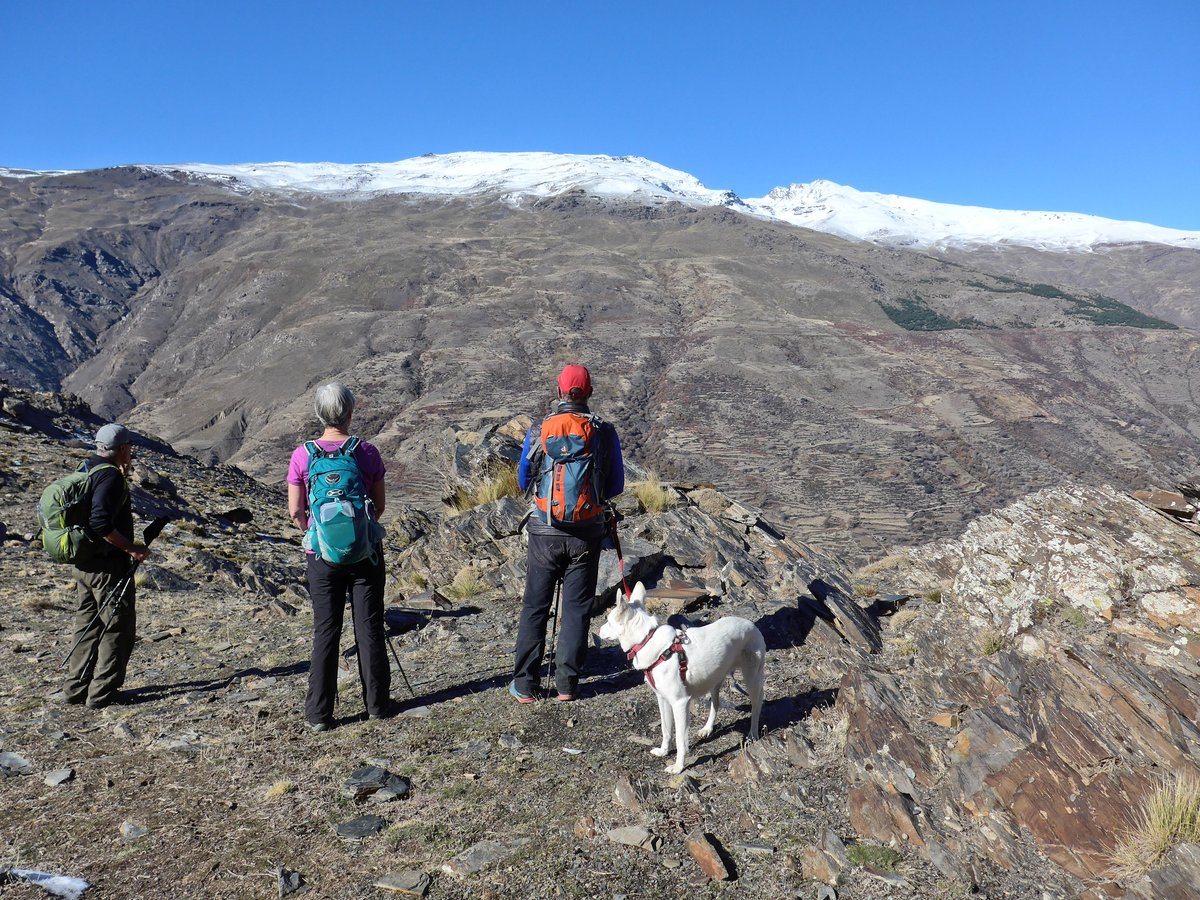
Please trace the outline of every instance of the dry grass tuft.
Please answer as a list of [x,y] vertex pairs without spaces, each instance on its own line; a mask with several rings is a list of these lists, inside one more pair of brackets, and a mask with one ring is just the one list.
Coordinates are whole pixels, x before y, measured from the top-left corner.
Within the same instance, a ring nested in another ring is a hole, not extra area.
[[845,708],[834,707],[832,715],[827,715],[818,723],[812,723],[809,732],[819,762],[823,765],[833,764],[843,757],[848,737],[849,725],[849,715]]
[[998,629],[986,629],[979,635],[979,646],[982,653],[987,656],[994,655],[1004,649],[1007,643],[1006,635]]
[[645,511],[650,514],[657,514],[676,505],[679,499],[678,494],[673,490],[663,486],[657,474],[650,473],[646,480],[633,483],[630,488]]
[[1161,783],[1145,802],[1139,817],[1132,829],[1114,850],[1112,874],[1119,879],[1138,879],[1152,868],[1176,844],[1200,842],[1200,777],[1194,774],[1181,775],[1177,774]]
[[287,780],[281,780],[276,782],[266,789],[262,796],[263,800],[268,802],[277,800],[287,795],[297,791],[297,786],[294,782]]
[[460,513],[484,504],[494,502],[509,496],[519,496],[521,492],[516,467],[505,466],[500,469],[488,480],[481,484],[472,491],[459,487],[446,502],[456,512]]
[[478,505],[497,501],[509,496],[516,496],[520,494],[520,490],[517,469],[510,467],[505,467],[500,470],[487,482],[479,486],[475,495]]
[[474,568],[469,565],[459,570],[453,581],[446,589],[446,593],[456,599],[461,600],[469,599],[482,593],[487,589],[487,585],[479,576]]

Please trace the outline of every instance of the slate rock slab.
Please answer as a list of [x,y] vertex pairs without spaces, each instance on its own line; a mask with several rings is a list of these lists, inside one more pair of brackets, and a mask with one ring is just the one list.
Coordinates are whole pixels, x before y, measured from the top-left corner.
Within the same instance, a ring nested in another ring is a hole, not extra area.
[[408,796],[412,786],[408,779],[394,774],[377,765],[371,765],[354,771],[343,785],[342,791],[345,796],[350,797],[361,803],[369,799],[373,802],[387,802]]
[[442,871],[457,878],[464,878],[507,858],[531,842],[530,838],[516,838],[504,841],[484,840],[458,854],[442,866]]
[[372,815],[363,815],[337,825],[336,830],[337,835],[345,839],[359,841],[379,833],[386,826],[386,820],[380,816]]
[[408,896],[423,897],[430,887],[431,879],[425,872],[412,870],[386,874],[374,882],[373,886],[383,891]]
[[285,897],[291,895],[306,888],[307,884],[303,876],[300,872],[290,870],[284,867],[280,867],[277,871],[279,897]]
[[841,631],[851,643],[871,653],[879,653],[882,649],[882,637],[878,623],[849,596],[837,587],[819,578],[813,580],[809,585],[809,589],[818,600],[822,601],[834,616]]
[[28,760],[14,752],[0,753],[0,775],[11,777],[32,774],[33,766]]
[[732,875],[724,860],[721,850],[715,838],[711,835],[702,831],[695,831],[686,838],[685,845],[689,852],[707,877],[713,881],[731,880]]
[[608,839],[616,843],[653,851],[657,851],[661,843],[661,838],[642,826],[627,826],[610,830],[605,834]]
[[75,770],[72,768],[65,768],[52,771],[46,775],[44,782],[47,786],[56,787],[71,781],[75,776]]

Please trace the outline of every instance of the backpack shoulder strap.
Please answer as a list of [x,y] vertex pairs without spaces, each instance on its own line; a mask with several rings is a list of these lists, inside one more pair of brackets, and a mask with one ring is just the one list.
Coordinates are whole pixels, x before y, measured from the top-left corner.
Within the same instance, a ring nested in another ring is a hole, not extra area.
[[327,455],[325,451],[314,441],[307,441],[304,445],[309,455],[310,465],[313,459],[321,458]]
[[341,455],[348,456],[352,455],[362,442],[358,436],[350,436],[339,448],[337,452]]

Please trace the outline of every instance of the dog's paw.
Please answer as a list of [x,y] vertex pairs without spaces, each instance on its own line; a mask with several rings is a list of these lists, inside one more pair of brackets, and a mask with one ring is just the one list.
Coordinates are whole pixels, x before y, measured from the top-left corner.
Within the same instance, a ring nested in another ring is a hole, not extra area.
[[667,749],[660,747],[651,748],[649,752],[653,755],[657,757],[662,757],[666,756],[669,751]]
[[683,771],[684,767],[683,765],[677,763],[673,763],[665,767],[666,772],[673,775],[678,775]]
[[696,740],[702,740],[706,739],[712,735],[714,729],[705,727],[701,729],[697,732],[695,736]]

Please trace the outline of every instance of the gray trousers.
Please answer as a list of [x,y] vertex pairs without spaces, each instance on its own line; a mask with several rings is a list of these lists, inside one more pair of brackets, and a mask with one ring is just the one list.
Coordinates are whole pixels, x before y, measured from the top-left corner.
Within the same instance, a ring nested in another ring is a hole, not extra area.
[[[75,575],[78,591],[78,608],[74,618],[73,641],[80,641],[68,662],[68,674],[64,689],[67,701],[96,705],[108,703],[125,681],[128,662],[133,649],[136,629],[135,588],[132,577],[127,577],[131,563],[130,558],[123,555],[108,562],[94,564],[87,570],[76,568]],[[113,594],[116,588],[121,588],[119,596]]]

